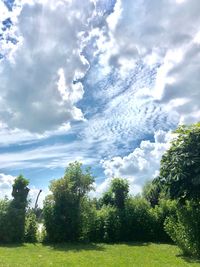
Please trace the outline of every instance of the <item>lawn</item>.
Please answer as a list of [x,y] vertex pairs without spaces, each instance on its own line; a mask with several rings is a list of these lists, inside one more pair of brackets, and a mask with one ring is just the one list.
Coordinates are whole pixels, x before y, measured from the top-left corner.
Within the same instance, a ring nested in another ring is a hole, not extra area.
[[124,244],[116,244],[112,245],[100,244],[91,244],[87,245],[73,244],[75,245],[67,244],[51,246],[36,244],[13,245],[5,246],[0,246],[0,267],[10,267],[23,266],[45,267],[50,266],[57,267],[68,266],[66,267],[77,266],[79,267],[84,266],[88,267],[92,266],[107,267],[111,266],[118,267],[116,266],[146,267],[162,267],[167,266],[169,267],[178,266],[182,267],[187,266],[200,266],[200,262],[182,257],[178,248],[174,245],[160,244],[154,244],[150,243],[144,244],[137,244],[128,243]]

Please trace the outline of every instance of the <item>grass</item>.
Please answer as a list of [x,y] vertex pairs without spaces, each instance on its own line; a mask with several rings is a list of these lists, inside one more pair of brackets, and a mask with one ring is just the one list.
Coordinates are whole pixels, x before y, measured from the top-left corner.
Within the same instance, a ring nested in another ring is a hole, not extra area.
[[185,266],[200,267],[200,262],[182,257],[179,250],[176,246],[167,244],[139,243],[136,244],[132,243],[126,243],[124,244],[90,244],[86,245],[80,244],[66,244],[50,246],[39,244],[32,244],[0,246],[0,267],[45,267],[49,266],[56,267],[71,267],[76,266],[80,267],[84,266],[91,267],[111,267],[109,266],[118,267],[129,267],[164,267],[166,266],[171,267],[178,266],[183,267]]

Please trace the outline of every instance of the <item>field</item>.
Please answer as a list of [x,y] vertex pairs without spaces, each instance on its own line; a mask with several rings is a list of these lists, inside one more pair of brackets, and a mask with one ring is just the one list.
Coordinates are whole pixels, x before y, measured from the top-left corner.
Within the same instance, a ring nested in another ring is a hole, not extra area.
[[32,244],[0,246],[0,267],[17,267],[15,266],[24,267],[44,267],[51,266],[56,267],[69,266],[67,267],[75,266],[79,267],[84,266],[91,267],[89,266],[106,267],[112,266],[116,267],[120,266],[143,267],[162,267],[167,266],[169,267],[178,266],[182,267],[187,266],[200,266],[200,262],[183,257],[180,253],[179,249],[174,245],[146,243],[136,244],[129,243],[125,244],[113,244],[109,245],[103,244],[90,244],[86,245],[74,244],[75,245],[67,244],[51,246],[36,244]]

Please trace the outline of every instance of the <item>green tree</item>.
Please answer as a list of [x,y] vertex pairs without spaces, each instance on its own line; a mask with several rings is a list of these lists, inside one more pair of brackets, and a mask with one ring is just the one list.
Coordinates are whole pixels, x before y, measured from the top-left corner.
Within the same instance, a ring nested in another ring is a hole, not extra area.
[[165,229],[172,239],[177,243],[184,253],[195,256],[200,256],[200,238],[199,223],[200,213],[199,209],[200,197],[200,123],[199,123],[188,126],[180,126],[175,132],[177,136],[172,142],[170,149],[163,155],[161,162],[160,179],[165,185],[171,198],[177,200],[177,207],[176,214],[168,218],[165,223]]
[[26,179],[21,175],[19,175],[14,181],[12,193],[13,199],[10,204],[8,212],[8,218],[9,230],[9,234],[11,237],[11,241],[14,242],[22,242],[24,238],[25,228],[25,218],[26,208],[28,204],[27,198],[29,190],[28,186],[29,182],[27,179]]
[[150,181],[149,181],[144,185],[142,193],[143,197],[151,204],[151,207],[154,207],[159,204],[159,200],[164,198],[168,199],[169,196],[167,195],[166,190],[165,184],[163,182],[160,178],[161,177],[157,177]]
[[125,202],[125,201],[127,198],[129,190],[129,186],[127,180],[119,178],[114,178],[111,183],[111,189],[110,189],[113,194],[114,199],[114,203],[117,208],[122,209],[124,208]]
[[81,233],[88,232],[83,230],[83,219],[84,208],[85,202],[87,198],[87,193],[91,190],[94,179],[89,168],[83,170],[82,164],[78,162],[73,162],[75,163],[70,163],[66,170],[63,178],[56,180],[52,181],[50,187],[51,193],[52,191],[52,196],[47,197],[44,206],[44,217],[47,234],[49,240],[58,242],[63,241],[76,241],[81,237]]
[[187,200],[198,200],[200,197],[200,123],[189,126],[181,126],[175,131],[176,137],[172,142],[170,149],[163,155],[161,162],[160,175],[160,179],[166,186],[172,199],[177,199],[181,202],[185,202]]
[[123,209],[125,204],[126,198],[127,200],[129,190],[129,186],[127,180],[120,178],[113,178],[111,182],[110,187],[103,195],[103,196],[100,200],[100,202],[101,206],[105,205],[109,205],[114,206],[120,209]]

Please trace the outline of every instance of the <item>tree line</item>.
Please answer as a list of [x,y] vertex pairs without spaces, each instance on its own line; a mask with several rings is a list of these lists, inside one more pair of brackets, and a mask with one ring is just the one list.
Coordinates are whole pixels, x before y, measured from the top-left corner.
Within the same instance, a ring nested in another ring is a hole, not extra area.
[[[107,191],[99,199],[91,198],[87,195],[93,188],[94,178],[90,168],[84,168],[80,162],[69,163],[62,178],[52,181],[49,188],[51,192],[45,199],[43,210],[28,208],[28,180],[21,176],[17,177],[13,185],[12,200],[4,199],[0,201],[0,242],[35,242],[39,239],[44,242],[142,242],[175,242],[185,254],[196,257],[200,257],[200,123],[189,126],[180,126],[175,132],[176,136],[171,143],[170,147],[164,154],[161,161],[159,176],[146,183],[141,194],[133,197],[129,193],[129,185],[126,179],[118,178],[113,178]],[[42,234],[38,235],[37,224],[39,219],[43,221],[44,227]]]

